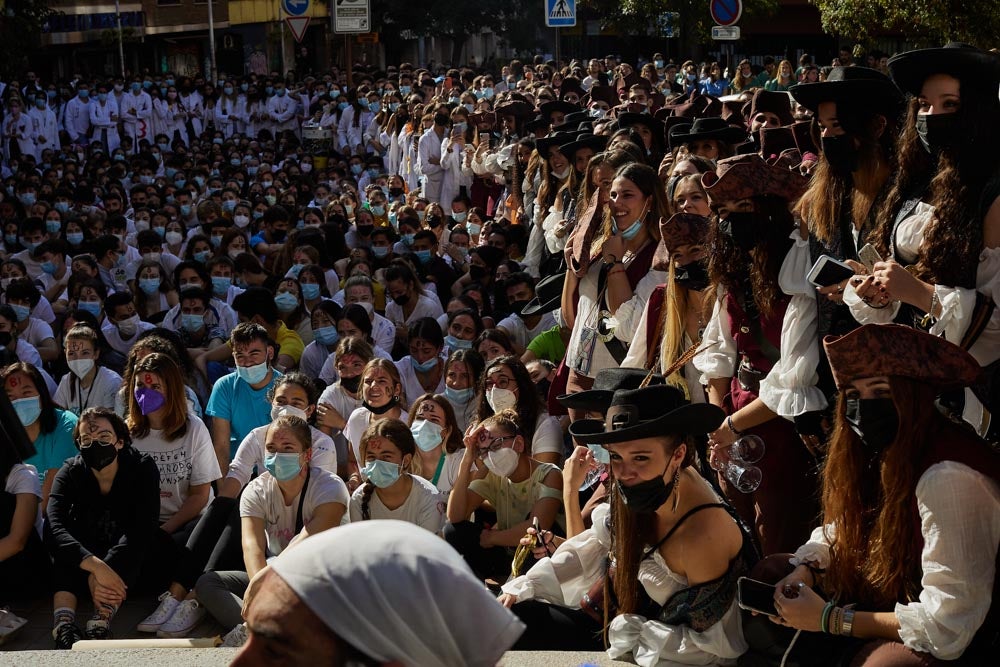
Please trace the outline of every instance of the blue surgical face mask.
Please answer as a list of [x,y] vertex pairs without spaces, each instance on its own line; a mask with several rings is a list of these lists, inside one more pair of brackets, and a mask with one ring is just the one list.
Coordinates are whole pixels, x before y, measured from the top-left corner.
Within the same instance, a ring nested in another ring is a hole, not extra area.
[[101,302],[89,302],[78,302],[78,308],[87,312],[89,312],[96,316],[99,316],[101,309]]
[[23,426],[28,426],[35,423],[39,418],[41,410],[40,398],[37,396],[12,400],[11,404],[15,411],[19,420]]
[[300,454],[296,453],[267,453],[265,456],[265,469],[276,479],[280,482],[288,481],[294,478],[300,473],[302,466]]
[[49,275],[54,275],[57,270],[57,266],[51,261],[41,262],[40,267],[43,272]]
[[211,251],[207,250],[194,252],[193,257],[197,262],[204,264],[211,258]]
[[267,362],[263,362],[253,366],[246,367],[237,365],[236,370],[237,377],[251,385],[255,385],[260,383],[266,378],[269,369]]
[[212,276],[211,280],[212,282],[213,293],[217,295],[222,295],[227,293],[232,283],[230,277]]
[[410,428],[411,433],[417,445],[422,451],[429,452],[442,444],[442,440],[443,430],[441,426],[429,420],[416,420]]
[[431,261],[432,257],[432,251],[428,249],[418,250],[414,251],[414,253],[422,264],[427,264]]
[[451,351],[462,349],[471,349],[474,341],[459,339],[450,334],[445,337],[445,343]]
[[374,113],[376,113],[380,110],[381,106],[379,102],[370,102],[368,105],[369,110]]
[[161,280],[160,278],[144,278],[139,280],[139,285],[142,291],[147,295],[152,295],[159,291]]
[[298,300],[295,295],[289,292],[278,293],[274,298],[275,303],[277,306],[279,311],[284,312],[292,312],[298,305]]
[[316,283],[306,283],[299,285],[302,291],[302,295],[305,300],[313,300],[319,298],[321,289],[320,285]]
[[391,486],[399,479],[400,473],[400,464],[390,462],[381,460],[374,460],[367,463],[362,469],[363,475],[378,488],[386,488]]
[[9,304],[13,310],[15,314],[16,320],[19,323],[25,321],[30,315],[30,307],[18,304]]
[[420,372],[427,372],[434,368],[439,362],[437,355],[431,356],[431,358],[424,362],[417,362],[416,358],[411,356],[411,364],[415,371]]
[[402,242],[407,246],[412,246],[414,239],[415,234],[411,233],[403,234],[402,233],[401,238]]
[[330,346],[335,345],[339,339],[339,334],[334,326],[327,326],[325,327],[320,327],[313,330],[314,339],[321,345]]
[[448,400],[456,404],[465,404],[469,402],[474,395],[475,389],[471,387],[463,389],[453,389],[447,386],[445,388],[445,395]]
[[186,331],[193,333],[201,330],[204,325],[204,314],[182,314],[181,320],[182,322],[182,328]]
[[363,171],[363,165],[359,163],[355,163],[350,165],[350,170],[353,175],[360,175]]
[[67,241],[72,245],[79,245],[83,242],[84,236],[82,232],[74,232],[72,233],[67,233],[66,236]]
[[58,234],[61,229],[61,222],[58,220],[52,220],[50,219],[45,222],[47,232],[51,234]]
[[385,258],[389,254],[390,248],[387,246],[372,246],[372,250],[375,257],[379,259]]
[[184,204],[179,207],[180,213],[183,217],[190,217],[192,210],[192,206],[188,204]]
[[61,213],[65,213],[69,211],[70,207],[70,203],[63,201],[58,201],[54,204],[54,208]]
[[399,89],[400,94],[404,96],[409,95],[412,91],[412,87],[408,85],[401,85],[400,84]]
[[385,214],[386,209],[384,205],[373,205],[369,207],[374,216],[381,216]]

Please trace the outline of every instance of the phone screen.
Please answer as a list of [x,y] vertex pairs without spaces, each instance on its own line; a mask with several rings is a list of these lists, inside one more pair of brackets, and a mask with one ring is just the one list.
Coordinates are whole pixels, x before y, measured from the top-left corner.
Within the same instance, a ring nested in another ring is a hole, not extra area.
[[774,604],[775,585],[743,577],[738,580],[738,601],[741,608],[762,613],[769,616],[780,616]]
[[819,258],[810,271],[809,279],[814,285],[826,287],[851,278],[854,274],[854,270],[847,266],[825,255]]

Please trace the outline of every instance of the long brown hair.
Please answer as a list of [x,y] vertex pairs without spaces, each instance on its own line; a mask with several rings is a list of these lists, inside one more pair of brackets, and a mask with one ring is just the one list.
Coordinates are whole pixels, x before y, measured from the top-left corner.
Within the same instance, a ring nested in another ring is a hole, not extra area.
[[[141,377],[144,372],[155,373],[160,377],[166,402],[165,406],[166,410],[162,432],[165,439],[170,442],[186,434],[188,418],[188,407],[183,377],[177,363],[168,355],[154,352],[137,363],[132,379]],[[135,397],[134,386],[130,386],[128,396],[128,413],[127,424],[134,440],[148,435],[151,427],[149,418],[141,412]]]
[[[615,175],[615,179],[621,178],[629,181],[634,184],[644,197],[651,197],[651,203],[644,219],[649,235],[654,241],[658,241],[660,237],[658,222],[661,218],[669,217],[669,207],[664,189],[655,170],[647,165],[637,162],[631,162],[620,168]],[[595,259],[601,255],[604,243],[612,234],[612,217],[610,213],[610,207],[606,207],[608,212],[599,231],[595,234],[591,247],[591,255]]]
[[[720,232],[718,223],[712,225],[709,236],[710,254],[709,273],[712,283],[709,293],[716,294],[720,285],[728,292],[742,294],[747,299],[751,298],[759,311],[764,317],[771,317],[782,295],[778,282],[779,270],[791,244],[789,236],[795,224],[789,211],[787,201],[776,196],[753,197],[756,213],[770,216],[771,224],[767,227],[765,242],[745,253],[726,235]],[[749,256],[749,272],[746,267]]]
[[[422,419],[419,415],[419,410],[424,402],[433,402],[444,412],[446,423],[443,428],[449,428],[448,438],[444,443],[446,453],[450,454],[464,448],[463,434],[458,424],[453,407],[443,394],[424,393],[415,401],[409,411],[409,417],[408,426],[412,426],[417,419]],[[418,449],[417,456],[423,456],[422,450]]]
[[918,527],[913,518],[914,494],[918,478],[916,462],[922,461],[933,441],[948,424],[932,406],[936,389],[911,379],[891,376],[889,383],[899,418],[899,426],[895,440],[884,452],[881,462],[872,462],[859,438],[845,421],[846,398],[841,392],[834,431],[822,474],[823,525],[833,525],[830,563],[823,585],[834,598],[870,605],[875,609],[889,609],[894,603],[916,600],[920,590],[920,553],[912,548]]
[[935,161],[923,148],[916,130],[919,103],[917,99],[910,100],[906,119],[897,143],[899,166],[895,180],[879,215],[879,225],[870,239],[883,257],[888,257],[895,219],[907,198],[921,196],[935,209],[933,220],[924,233],[916,266],[918,278],[937,284],[974,288],[979,255],[983,247],[983,215],[991,202],[981,202],[984,187],[996,171],[996,155],[1000,147],[1000,130],[994,122],[982,122],[983,118],[1000,118],[1000,104],[995,91],[981,90],[975,83],[963,81],[960,89],[961,103],[955,123],[963,134],[961,141],[940,151]]
[[[615,560],[613,583],[619,614],[640,612],[639,582],[638,577],[639,567],[645,550],[659,541],[656,534],[656,518],[654,513],[637,513],[627,508],[613,478],[608,484],[611,490],[610,511],[612,542],[611,551]],[[667,461],[671,458],[679,446],[686,445],[686,451],[680,469],[688,468],[696,462],[696,452],[693,440],[689,437],[677,434],[667,434],[661,438]]]
[[[892,173],[894,166],[894,152],[893,145],[896,129],[895,119],[877,115],[864,119],[853,119],[848,111],[841,120],[838,108],[838,120],[848,133],[849,137],[859,140],[858,168],[847,178],[834,172],[825,158],[820,161],[812,175],[809,187],[794,209],[795,214],[809,224],[809,231],[822,242],[828,244],[839,235],[839,222],[841,218],[841,208],[846,196],[850,198],[851,219],[856,229],[861,229],[868,218],[885,183]],[[818,139],[818,122],[813,120],[813,138]]]

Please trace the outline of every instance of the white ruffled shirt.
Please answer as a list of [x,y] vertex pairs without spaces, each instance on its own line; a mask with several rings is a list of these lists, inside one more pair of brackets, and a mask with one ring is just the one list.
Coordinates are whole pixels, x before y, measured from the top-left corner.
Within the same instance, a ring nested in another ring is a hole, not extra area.
[[[976,275],[976,289],[934,285],[942,313],[930,330],[931,335],[942,335],[949,341],[956,344],[960,343],[971,321],[976,303],[976,291],[992,298],[994,302],[1000,304],[1000,248],[984,248],[980,255]],[[897,259],[902,265],[916,261],[926,228],[933,218],[935,208],[921,201],[909,216],[899,223],[895,232],[895,243]],[[854,318],[861,324],[886,324],[892,322],[900,310],[898,301],[890,308],[873,309],[863,301],[849,283],[844,292],[844,303],[848,305]],[[1000,308],[996,308],[985,329],[971,347],[969,352],[983,367],[1000,358]]]
[[[609,625],[610,658],[618,658],[631,653],[640,667],[672,667],[676,665],[732,665],[748,648],[743,636],[740,610],[735,599],[722,619],[702,634],[686,626],[669,625],[634,614],[619,615]],[[525,574],[510,581],[502,587],[503,592],[514,596],[520,601],[534,599],[576,609],[582,597],[594,582],[604,575],[604,561],[610,549],[611,539],[608,522],[609,506],[601,503],[593,511],[593,527],[567,540],[556,551],[551,558],[543,559]],[[638,581],[652,600],[661,605],[677,592],[688,587],[687,580],[671,571],[658,551],[640,564]]]
[[[980,628],[991,605],[997,550],[1000,539],[1000,487],[992,480],[962,463],[943,461],[928,468],[920,478],[915,489],[924,545],[921,557],[923,589],[917,601],[896,605],[894,611],[900,626],[899,633],[904,645],[911,650],[928,653],[941,660],[955,660],[962,654]],[[791,561],[794,566],[809,561],[824,569],[829,567],[833,525],[816,527],[807,543],[798,549]]]

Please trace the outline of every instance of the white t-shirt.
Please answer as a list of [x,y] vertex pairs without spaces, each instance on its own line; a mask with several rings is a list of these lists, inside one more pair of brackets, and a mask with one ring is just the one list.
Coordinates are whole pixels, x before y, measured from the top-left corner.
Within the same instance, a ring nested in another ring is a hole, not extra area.
[[531,455],[535,456],[542,453],[557,453],[562,456],[564,448],[561,428],[557,419],[546,412],[542,412],[537,418],[531,445]]
[[435,486],[446,498],[453,487],[456,480],[461,470],[461,463],[464,457],[464,450],[460,449],[450,454],[446,454],[444,464],[440,475]]
[[[420,396],[428,392],[424,389],[416,375],[410,354],[395,362],[395,365],[400,375],[401,383],[403,387],[407,404],[411,406]],[[439,366],[442,370],[439,382],[431,393],[439,394],[444,392],[445,386],[445,375],[443,371],[446,359],[439,357],[438,362]]]
[[29,317],[25,330],[19,333],[18,337],[27,341],[37,348],[43,342],[48,339],[53,339],[54,337],[51,326],[42,320],[35,317]]
[[122,378],[116,372],[98,365],[94,379],[89,389],[85,389],[80,386],[78,378],[71,372],[63,376],[53,397],[54,402],[60,407],[72,412],[79,417],[86,408],[93,407],[103,407],[114,409],[116,405],[117,394],[122,384]]
[[[361,399],[352,397],[345,391],[338,381],[328,386],[321,395],[318,403],[325,403],[332,406],[346,421],[354,411],[361,406]],[[348,441],[343,431],[333,435],[333,441],[336,448],[338,462],[346,463],[348,459],[347,452]]]
[[[389,510],[378,497],[377,491],[372,491],[368,504],[369,518],[373,520],[390,519],[405,521],[415,524],[434,533],[440,533],[445,524],[447,498],[429,481],[411,474],[413,482],[411,491],[405,502],[396,510]],[[350,517],[352,522],[363,521],[362,502],[367,483],[356,489],[350,500]]]
[[398,305],[392,300],[387,301],[385,313],[385,317],[393,323],[397,329],[404,327],[417,320],[425,317],[429,317],[436,320],[443,312],[440,300],[426,294],[420,294],[418,300],[418,302],[410,316],[404,319],[402,307]]
[[155,328],[155,325],[149,323],[141,320],[137,323],[136,332],[130,339],[123,339],[117,326],[108,318],[102,327],[102,332],[110,347],[115,350],[124,355],[128,355],[131,348],[143,332]]
[[[299,505],[299,495],[286,505],[276,479],[269,472],[264,472],[247,486],[240,499],[240,516],[260,518],[264,521],[267,540],[268,556],[278,556],[295,536],[296,519]],[[350,501],[347,487],[339,477],[320,468],[310,467],[309,478],[302,507],[302,525],[308,525],[318,507],[330,503],[339,503],[347,510]]]
[[[161,430],[150,429],[148,436],[134,440],[133,445],[138,451],[149,454],[157,464],[160,476],[160,523],[170,519],[180,508],[188,496],[190,486],[209,483],[220,478],[221,473],[209,431],[201,420],[189,412],[186,433],[173,441],[164,440]],[[208,505],[212,500],[213,494],[210,489]]]
[[[35,494],[41,501],[42,495],[41,482],[36,469],[32,464],[16,463],[12,467],[5,481],[5,492],[12,495],[25,494]],[[42,522],[41,505],[40,502],[35,523],[35,528],[40,537],[42,533]]]
[[541,316],[538,324],[533,328],[529,328],[524,321],[519,315],[513,314],[503,319],[497,324],[497,328],[502,329],[509,334],[514,344],[523,350],[535,337],[557,325],[556,321],[551,312],[547,312]]
[[[337,381],[340,376],[336,369],[336,354],[330,354],[323,364],[318,377],[329,385]],[[374,357],[383,358],[392,361],[391,354],[380,346],[377,345],[373,347]]]
[[[252,429],[240,444],[227,472],[227,477],[237,479],[243,487],[250,481],[255,466],[260,474],[265,471],[264,461],[266,453],[265,441],[268,425]],[[312,438],[312,446],[311,467],[316,467],[329,472],[335,475],[337,471],[337,453],[332,439],[328,436],[314,427],[310,427]]]
[[[364,465],[360,458],[360,444],[361,438],[369,425],[372,419],[385,418],[376,416],[366,408],[362,407],[357,407],[348,418],[343,433],[352,449],[359,468]],[[401,409],[399,420],[405,424],[408,420],[408,413],[405,409]]]

